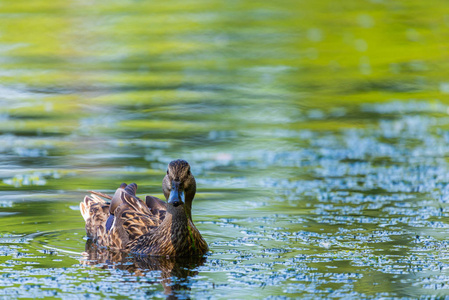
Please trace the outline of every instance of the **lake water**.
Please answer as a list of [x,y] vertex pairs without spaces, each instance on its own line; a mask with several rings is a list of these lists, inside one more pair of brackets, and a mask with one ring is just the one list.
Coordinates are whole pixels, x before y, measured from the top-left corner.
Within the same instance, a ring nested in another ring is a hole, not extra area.
[[[0,298],[38,297],[75,298],[188,298],[235,299],[431,297],[437,298],[449,295],[449,39],[449,6],[440,1],[240,1],[85,1],[6,0],[0,3]],[[89,189],[111,194],[123,182],[139,184],[138,195],[152,194],[162,198],[161,184],[168,162],[179,157],[189,161],[198,184],[192,218],[211,248],[206,259],[191,261],[119,258],[86,247],[84,223],[77,206]]]

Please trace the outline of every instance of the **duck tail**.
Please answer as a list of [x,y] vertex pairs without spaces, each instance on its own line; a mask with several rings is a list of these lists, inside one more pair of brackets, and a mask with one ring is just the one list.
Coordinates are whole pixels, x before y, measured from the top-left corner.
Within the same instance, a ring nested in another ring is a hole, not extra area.
[[85,196],[84,201],[80,202],[80,208],[81,214],[86,222],[91,218],[91,207],[95,206],[96,205],[106,204],[106,202],[101,198],[94,194],[89,195],[91,196]]
[[109,204],[104,200],[95,194],[92,193],[90,196],[85,196],[84,200],[80,204],[80,211],[86,223],[86,232],[88,237],[96,240],[104,236],[105,232],[106,221],[109,215]]

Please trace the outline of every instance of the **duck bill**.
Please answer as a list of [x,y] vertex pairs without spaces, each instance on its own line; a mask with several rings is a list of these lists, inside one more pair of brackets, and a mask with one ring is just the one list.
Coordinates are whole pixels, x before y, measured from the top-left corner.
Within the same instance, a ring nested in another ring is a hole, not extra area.
[[168,200],[168,203],[171,204],[176,207],[185,202],[185,198],[184,191],[182,190],[178,190],[177,188],[173,188],[170,193]]

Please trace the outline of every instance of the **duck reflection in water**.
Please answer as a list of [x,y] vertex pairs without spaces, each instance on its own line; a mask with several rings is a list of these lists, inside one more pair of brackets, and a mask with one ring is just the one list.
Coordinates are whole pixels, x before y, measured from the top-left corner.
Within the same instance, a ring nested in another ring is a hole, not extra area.
[[204,264],[206,260],[206,256],[178,257],[163,257],[132,255],[119,251],[109,251],[103,247],[99,247],[90,239],[86,242],[85,253],[85,259],[81,262],[86,265],[99,266],[100,264],[103,269],[112,269],[116,268],[124,271],[128,271],[131,274],[144,277],[148,273],[154,271],[160,271],[160,282],[168,299],[189,298],[188,294],[191,288],[193,279],[198,273],[197,269]]

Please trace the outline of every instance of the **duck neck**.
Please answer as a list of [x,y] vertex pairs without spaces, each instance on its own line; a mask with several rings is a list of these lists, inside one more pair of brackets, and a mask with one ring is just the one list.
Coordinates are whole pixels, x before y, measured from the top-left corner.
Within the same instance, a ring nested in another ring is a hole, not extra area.
[[172,231],[180,232],[184,230],[187,230],[188,225],[192,222],[191,215],[191,207],[187,204],[182,207],[180,206],[176,207],[172,207],[167,210],[167,213],[163,222],[165,226],[170,226],[172,229]]
[[197,236],[197,230],[192,221],[190,215],[190,211],[183,208],[178,207],[168,211],[163,222],[160,227],[162,227],[161,229],[169,233],[166,237],[169,238],[171,244],[176,254],[181,256],[185,255],[189,253],[198,253]]

